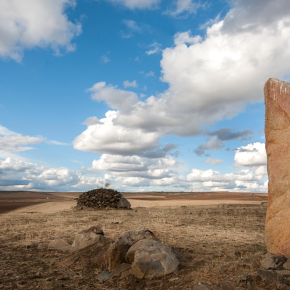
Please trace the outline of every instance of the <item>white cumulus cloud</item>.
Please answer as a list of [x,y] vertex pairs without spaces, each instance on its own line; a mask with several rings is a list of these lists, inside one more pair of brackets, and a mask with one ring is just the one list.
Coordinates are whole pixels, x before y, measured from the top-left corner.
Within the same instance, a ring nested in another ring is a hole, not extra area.
[[[249,192],[253,191],[262,192],[266,192],[267,190],[268,182],[263,180],[267,174],[266,169],[263,165],[254,171],[247,169],[242,170],[238,172],[223,174],[217,171],[213,171],[212,169],[206,170],[192,169],[191,173],[187,175],[187,181],[189,182],[198,183],[197,188],[210,188],[211,191],[227,190],[230,191],[245,191]],[[197,185],[190,185],[194,188]]]
[[12,131],[0,125],[0,150],[7,151],[13,151],[15,152],[20,151],[24,151],[34,149],[33,147],[28,147],[23,145],[32,144],[37,144],[46,140],[41,136],[37,137],[28,136],[24,136],[18,133]]
[[264,143],[256,142],[256,143],[245,145],[247,146],[242,146],[236,149],[235,157],[234,158],[235,162],[235,166],[259,166],[266,165],[267,163],[267,156],[266,152],[265,145]]
[[24,0],[0,0],[0,56],[11,58],[17,61],[21,61],[24,49],[30,49],[34,47],[38,47],[42,48],[49,47],[54,50],[58,55],[63,47],[67,52],[75,50],[75,46],[72,42],[72,39],[81,33],[81,24],[69,21],[65,11],[68,7],[74,8],[76,4],[76,0]]
[[69,191],[76,190],[86,190],[102,185],[106,179],[102,177],[90,177],[83,175],[81,171],[77,171],[64,168],[51,168],[33,163],[10,158],[4,160],[0,160],[0,189],[13,190],[57,190],[55,191],[65,190]]
[[197,11],[200,7],[204,7],[204,5],[199,2],[196,2],[192,0],[175,0],[173,6],[175,6],[174,9],[171,10],[169,9],[162,13],[165,14],[167,14],[175,17],[177,16],[181,16],[185,18],[190,14],[196,13]]
[[117,155],[103,154],[99,160],[93,160],[91,171],[92,170],[110,171],[113,176],[134,177],[152,179],[158,179],[172,176],[175,172],[170,168],[176,165],[176,161],[171,157],[161,158],[155,159],[143,157],[135,156],[123,156]]
[[211,163],[212,165],[216,165],[221,163],[224,161],[219,159],[214,159],[208,158],[207,161],[203,162],[206,163]]
[[138,86],[137,81],[135,80],[131,82],[130,82],[127,80],[123,82],[123,84],[125,88],[130,87],[132,87],[137,88]]
[[143,154],[145,151],[152,150],[158,146],[159,142],[159,135],[156,133],[144,133],[140,128],[132,129],[124,127],[120,125],[115,125],[114,120],[118,117],[118,112],[114,111],[108,111],[106,114],[106,118],[101,119],[99,123],[95,124],[89,125],[86,130],[73,141],[74,148],[83,151],[90,151],[98,153],[102,153],[126,155],[134,155]]
[[[225,118],[231,118],[243,110],[248,102],[261,102],[263,98],[263,87],[266,80],[273,76],[281,78],[289,72],[290,50],[290,26],[289,5],[284,0],[274,5],[272,1],[232,1],[232,7],[224,19],[214,24],[208,28],[204,37],[198,35],[194,36],[189,31],[177,33],[174,38],[176,44],[163,50],[161,63],[162,73],[162,80],[168,84],[169,88],[163,93],[140,100],[137,94],[123,90],[103,82],[96,83],[91,89],[93,99],[106,102],[110,107],[118,111],[110,122],[110,127],[106,127],[108,135],[115,134],[120,137],[119,129],[127,135],[137,130],[138,141],[134,138],[127,138],[126,146],[129,153],[131,144],[135,155],[136,142],[150,144],[151,150],[161,138],[167,135],[188,136],[200,135],[202,126],[213,124]],[[102,147],[99,133],[98,124],[94,128],[90,126],[81,136],[87,139],[82,139],[79,135],[75,142],[76,148],[83,148],[87,145],[80,146],[77,144],[84,143],[90,144],[87,149],[97,148],[98,153],[122,154],[107,149],[112,145]],[[204,150],[220,149],[225,143],[217,136],[207,143],[203,143]],[[138,154],[143,150],[149,150],[147,146],[142,145]],[[267,26],[263,17],[266,10]],[[148,136],[155,136],[151,140]],[[285,12],[282,8],[285,3]],[[152,141],[147,142],[148,138]]]

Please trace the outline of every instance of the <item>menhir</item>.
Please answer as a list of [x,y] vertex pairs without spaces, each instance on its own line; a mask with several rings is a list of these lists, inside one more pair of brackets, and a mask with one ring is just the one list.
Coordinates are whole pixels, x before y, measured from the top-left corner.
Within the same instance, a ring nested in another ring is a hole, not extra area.
[[85,192],[79,196],[77,203],[77,207],[78,209],[82,209],[84,207],[99,209],[104,208],[127,208],[127,209],[131,208],[131,206],[128,200],[123,197],[122,194],[117,191],[116,190],[103,188],[98,188],[100,189],[96,189],[89,191]]
[[269,180],[268,191],[268,205],[265,229],[265,240],[268,252],[275,254],[289,256],[290,254],[290,165],[290,88],[290,84],[276,79],[269,79],[266,83],[264,88],[265,98],[265,131],[267,159],[267,167]]

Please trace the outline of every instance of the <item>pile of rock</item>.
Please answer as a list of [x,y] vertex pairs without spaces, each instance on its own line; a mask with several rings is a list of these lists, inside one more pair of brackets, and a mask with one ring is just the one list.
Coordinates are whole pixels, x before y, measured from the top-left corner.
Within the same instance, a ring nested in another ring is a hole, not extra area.
[[260,267],[257,271],[258,275],[264,280],[267,280],[271,282],[275,282],[279,284],[285,285],[290,285],[290,257],[289,255],[288,259],[284,256],[275,255],[270,253],[268,253],[262,258]]
[[103,282],[114,277],[123,278],[133,274],[137,279],[148,278],[163,277],[177,270],[179,265],[179,259],[183,257],[168,246],[160,242],[160,241],[154,234],[154,233],[145,228],[134,229],[126,232],[121,236],[105,250],[101,247],[109,242],[105,237],[103,231],[99,226],[95,226],[81,232],[76,235],[73,243],[71,246],[65,239],[60,239],[52,241],[48,244],[48,249],[55,250],[59,250],[69,252],[74,252],[94,244],[100,246],[94,255],[95,256],[99,254],[97,251],[102,250],[102,263],[109,266],[109,271],[106,270],[98,277],[99,281]]
[[96,189],[85,192],[79,196],[77,203],[77,209],[90,208],[100,209],[103,208],[125,208],[130,209],[131,205],[129,201],[122,196],[122,194],[117,191],[112,189],[101,188],[97,189]]

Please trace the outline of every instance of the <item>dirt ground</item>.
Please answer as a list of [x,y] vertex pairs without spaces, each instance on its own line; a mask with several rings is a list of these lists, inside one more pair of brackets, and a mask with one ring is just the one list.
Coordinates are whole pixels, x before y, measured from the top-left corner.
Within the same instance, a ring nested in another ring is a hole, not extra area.
[[[246,285],[237,282],[240,276],[251,274],[255,280],[255,290],[265,290],[286,289],[261,280],[257,274],[252,262],[253,258],[266,252],[264,241],[264,226],[267,207],[263,203],[267,201],[267,195],[244,193],[212,193],[176,194],[160,193],[124,194],[133,206],[133,210],[117,210],[113,209],[73,211],[72,209],[76,203],[73,199],[81,193],[29,193],[24,197],[23,193],[16,192],[11,194],[0,194],[0,204],[30,205],[0,215],[0,289],[110,289],[114,290],[191,289],[199,282],[209,282],[216,290],[225,289],[248,289]],[[145,227],[154,232],[161,242],[173,248],[183,256],[177,271],[163,278],[138,280],[133,275],[123,278],[116,277],[104,283],[98,282],[97,277],[108,265],[99,262],[98,257],[105,253],[110,244],[126,231],[141,227]],[[91,246],[74,253],[49,250],[45,245],[54,239],[65,239],[70,243],[74,240],[74,236],[82,230],[97,225],[102,227],[108,242],[103,247]],[[241,254],[237,257],[231,253],[235,250]],[[31,205],[32,200],[40,203]],[[45,246],[39,249],[40,244]]]
[[[0,289],[116,289],[120,290],[151,289],[191,289],[199,282],[211,283],[215,290],[224,289],[221,284],[226,282],[233,287],[227,289],[249,289],[244,285],[238,285],[237,280],[243,275],[252,274],[256,279],[256,289],[274,290],[279,289],[285,289],[260,280],[250,261],[257,254],[265,253],[264,234],[264,226],[266,211],[266,207],[261,205],[243,205],[214,205],[148,208],[136,208],[132,210],[124,210],[74,211],[70,210],[53,213],[14,213],[0,215]],[[96,278],[108,265],[98,264],[97,256],[102,252],[125,231],[140,227],[145,227],[154,232],[161,242],[172,247],[182,254],[179,270],[165,277],[151,280],[138,280],[132,275],[122,279],[116,277],[102,284]],[[39,244],[48,242],[55,239],[62,238],[72,242],[76,233],[95,225],[101,225],[109,242],[102,248],[97,248],[93,245],[74,253],[69,253],[50,250],[46,248],[38,249]],[[240,257],[231,256],[232,249],[240,252]]]

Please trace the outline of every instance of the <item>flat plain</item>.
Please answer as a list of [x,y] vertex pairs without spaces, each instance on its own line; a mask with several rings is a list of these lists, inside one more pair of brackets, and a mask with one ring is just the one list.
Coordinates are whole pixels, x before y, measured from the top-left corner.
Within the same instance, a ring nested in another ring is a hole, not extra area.
[[[265,205],[267,194],[237,193],[222,192],[218,193],[159,193],[127,193],[123,195],[132,203],[132,210],[117,210],[113,209],[72,211],[76,201],[72,199],[77,197],[80,193],[1,193],[0,203],[16,203],[14,210],[0,215],[0,289],[129,289],[192,289],[200,282],[210,283],[214,289],[248,289],[247,285],[237,281],[241,276],[250,274],[254,279],[256,289],[288,289],[260,280],[252,260],[266,252],[264,240],[264,226],[267,207]],[[116,277],[101,284],[96,277],[108,266],[98,264],[97,256],[126,231],[144,226],[153,232],[165,244],[173,248],[182,255],[179,268],[176,272],[162,278],[137,280],[132,274],[124,278]],[[97,225],[101,226],[108,241],[102,249],[93,245],[73,253],[49,250],[45,245],[54,239],[66,239],[70,244],[79,231]],[[37,202],[25,207],[15,208],[22,202]],[[224,288],[226,284],[230,288]]]

